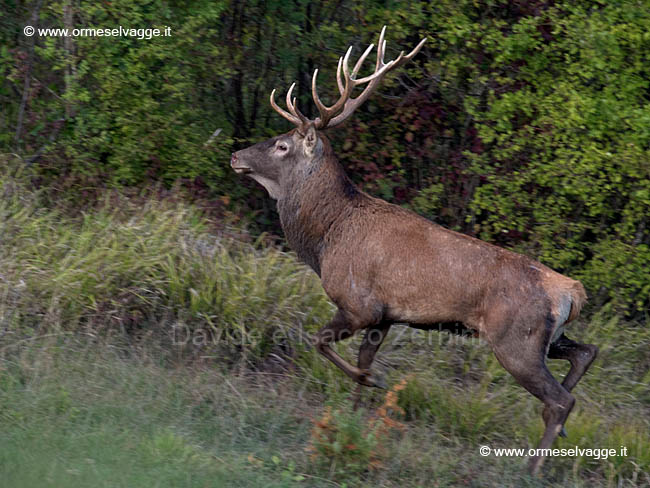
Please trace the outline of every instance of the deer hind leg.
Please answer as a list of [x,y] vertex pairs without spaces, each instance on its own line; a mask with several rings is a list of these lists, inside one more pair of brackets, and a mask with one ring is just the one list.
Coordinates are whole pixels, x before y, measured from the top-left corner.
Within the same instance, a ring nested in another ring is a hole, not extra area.
[[594,361],[598,353],[598,347],[594,345],[575,342],[562,334],[556,341],[550,344],[548,353],[548,357],[552,359],[564,359],[569,361],[571,366],[569,371],[563,380],[562,385],[570,393]]
[[[571,392],[581,378],[586,372],[595,359],[598,353],[598,347],[594,345],[575,342],[562,334],[556,341],[550,344],[548,355],[549,359],[564,359],[569,361],[571,365],[570,369],[563,381],[562,385],[567,391]],[[566,429],[563,427],[559,435],[563,437],[567,436]],[[543,416],[549,415],[545,410]]]
[[508,344],[500,344],[494,348],[496,357],[503,366],[515,379],[519,384],[544,403],[545,407],[543,416],[546,427],[538,448],[538,455],[529,458],[529,472],[534,475],[538,472],[545,458],[542,449],[549,449],[555,439],[560,432],[575,402],[574,398],[552,375],[545,364],[543,352],[539,347],[534,347],[534,340],[530,342],[514,341]]
[[[359,367],[355,367],[350,364],[333,350],[330,345],[335,342],[349,337],[358,330],[366,328],[370,325],[358,320],[348,319],[343,311],[338,310],[333,319],[316,334],[314,338],[314,344],[320,354],[327,358],[332,362],[351,378],[361,385],[369,386],[382,387],[382,383],[374,378],[367,369]],[[372,354],[373,358],[376,350]]]

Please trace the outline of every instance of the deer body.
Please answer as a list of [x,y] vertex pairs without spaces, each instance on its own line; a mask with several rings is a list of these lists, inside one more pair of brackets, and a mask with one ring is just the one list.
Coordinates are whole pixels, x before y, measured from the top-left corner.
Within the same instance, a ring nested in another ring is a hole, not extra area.
[[[314,344],[320,352],[360,385],[384,387],[384,382],[368,370],[392,323],[405,323],[417,328],[431,329],[455,322],[473,331],[489,343],[499,361],[521,385],[545,404],[543,413],[546,429],[539,448],[548,449],[558,434],[564,433],[563,426],[575,402],[570,392],[596,357],[597,346],[576,343],[563,334],[565,324],[577,317],[586,298],[584,286],[532,259],[442,227],[408,210],[373,197],[357,189],[345,173],[321,129],[341,123],[364,99],[387,71],[412,58],[424,41],[411,53],[388,63],[383,62],[384,43],[382,30],[375,74],[355,81],[360,66],[370,50],[366,51],[350,75],[347,65],[348,54],[339,63],[337,78],[341,99],[332,108],[324,107],[316,92],[316,72],[313,79],[313,97],[322,117],[309,121],[298,111],[290,89],[286,99],[290,114],[276,106],[272,93],[271,103],[278,112],[297,126],[295,130],[232,154],[231,164],[235,171],[247,174],[263,185],[276,201],[282,226],[290,246],[321,278],[324,289],[338,309],[333,319],[315,335]],[[360,348],[357,367],[350,365],[331,348],[331,343],[349,337],[359,330],[367,330]],[[547,357],[569,360],[571,368],[561,385],[551,374],[545,364]],[[350,100],[352,87],[362,83],[370,83],[359,97]],[[530,458],[530,471],[536,473],[543,461],[543,455]]]

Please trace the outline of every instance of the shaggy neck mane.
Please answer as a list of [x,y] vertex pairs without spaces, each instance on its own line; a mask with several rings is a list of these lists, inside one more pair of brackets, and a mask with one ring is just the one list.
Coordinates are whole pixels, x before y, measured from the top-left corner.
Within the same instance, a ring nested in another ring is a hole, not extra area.
[[283,186],[286,190],[278,202],[277,206],[284,233],[290,245],[304,261],[308,264],[320,275],[320,257],[326,245],[326,237],[335,224],[345,219],[352,211],[363,195],[355,186],[346,174],[333,152],[329,142],[321,133],[320,137],[323,144],[323,152],[319,159],[312,162],[308,169],[296,168],[286,176]]

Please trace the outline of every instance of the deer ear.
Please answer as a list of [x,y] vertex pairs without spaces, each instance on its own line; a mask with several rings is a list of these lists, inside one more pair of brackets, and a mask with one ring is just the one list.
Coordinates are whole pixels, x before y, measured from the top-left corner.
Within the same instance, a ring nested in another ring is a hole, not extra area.
[[307,128],[304,135],[303,141],[303,145],[304,151],[306,155],[311,157],[320,155],[322,151],[322,143],[312,122]]

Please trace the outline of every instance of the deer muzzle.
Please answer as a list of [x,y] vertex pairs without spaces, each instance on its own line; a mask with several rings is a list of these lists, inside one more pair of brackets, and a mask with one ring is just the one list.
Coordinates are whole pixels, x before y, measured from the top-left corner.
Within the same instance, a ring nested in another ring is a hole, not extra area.
[[230,162],[231,166],[236,173],[240,174],[244,174],[252,172],[252,169],[248,166],[240,161],[237,156],[237,153],[233,153],[231,157],[231,161]]

